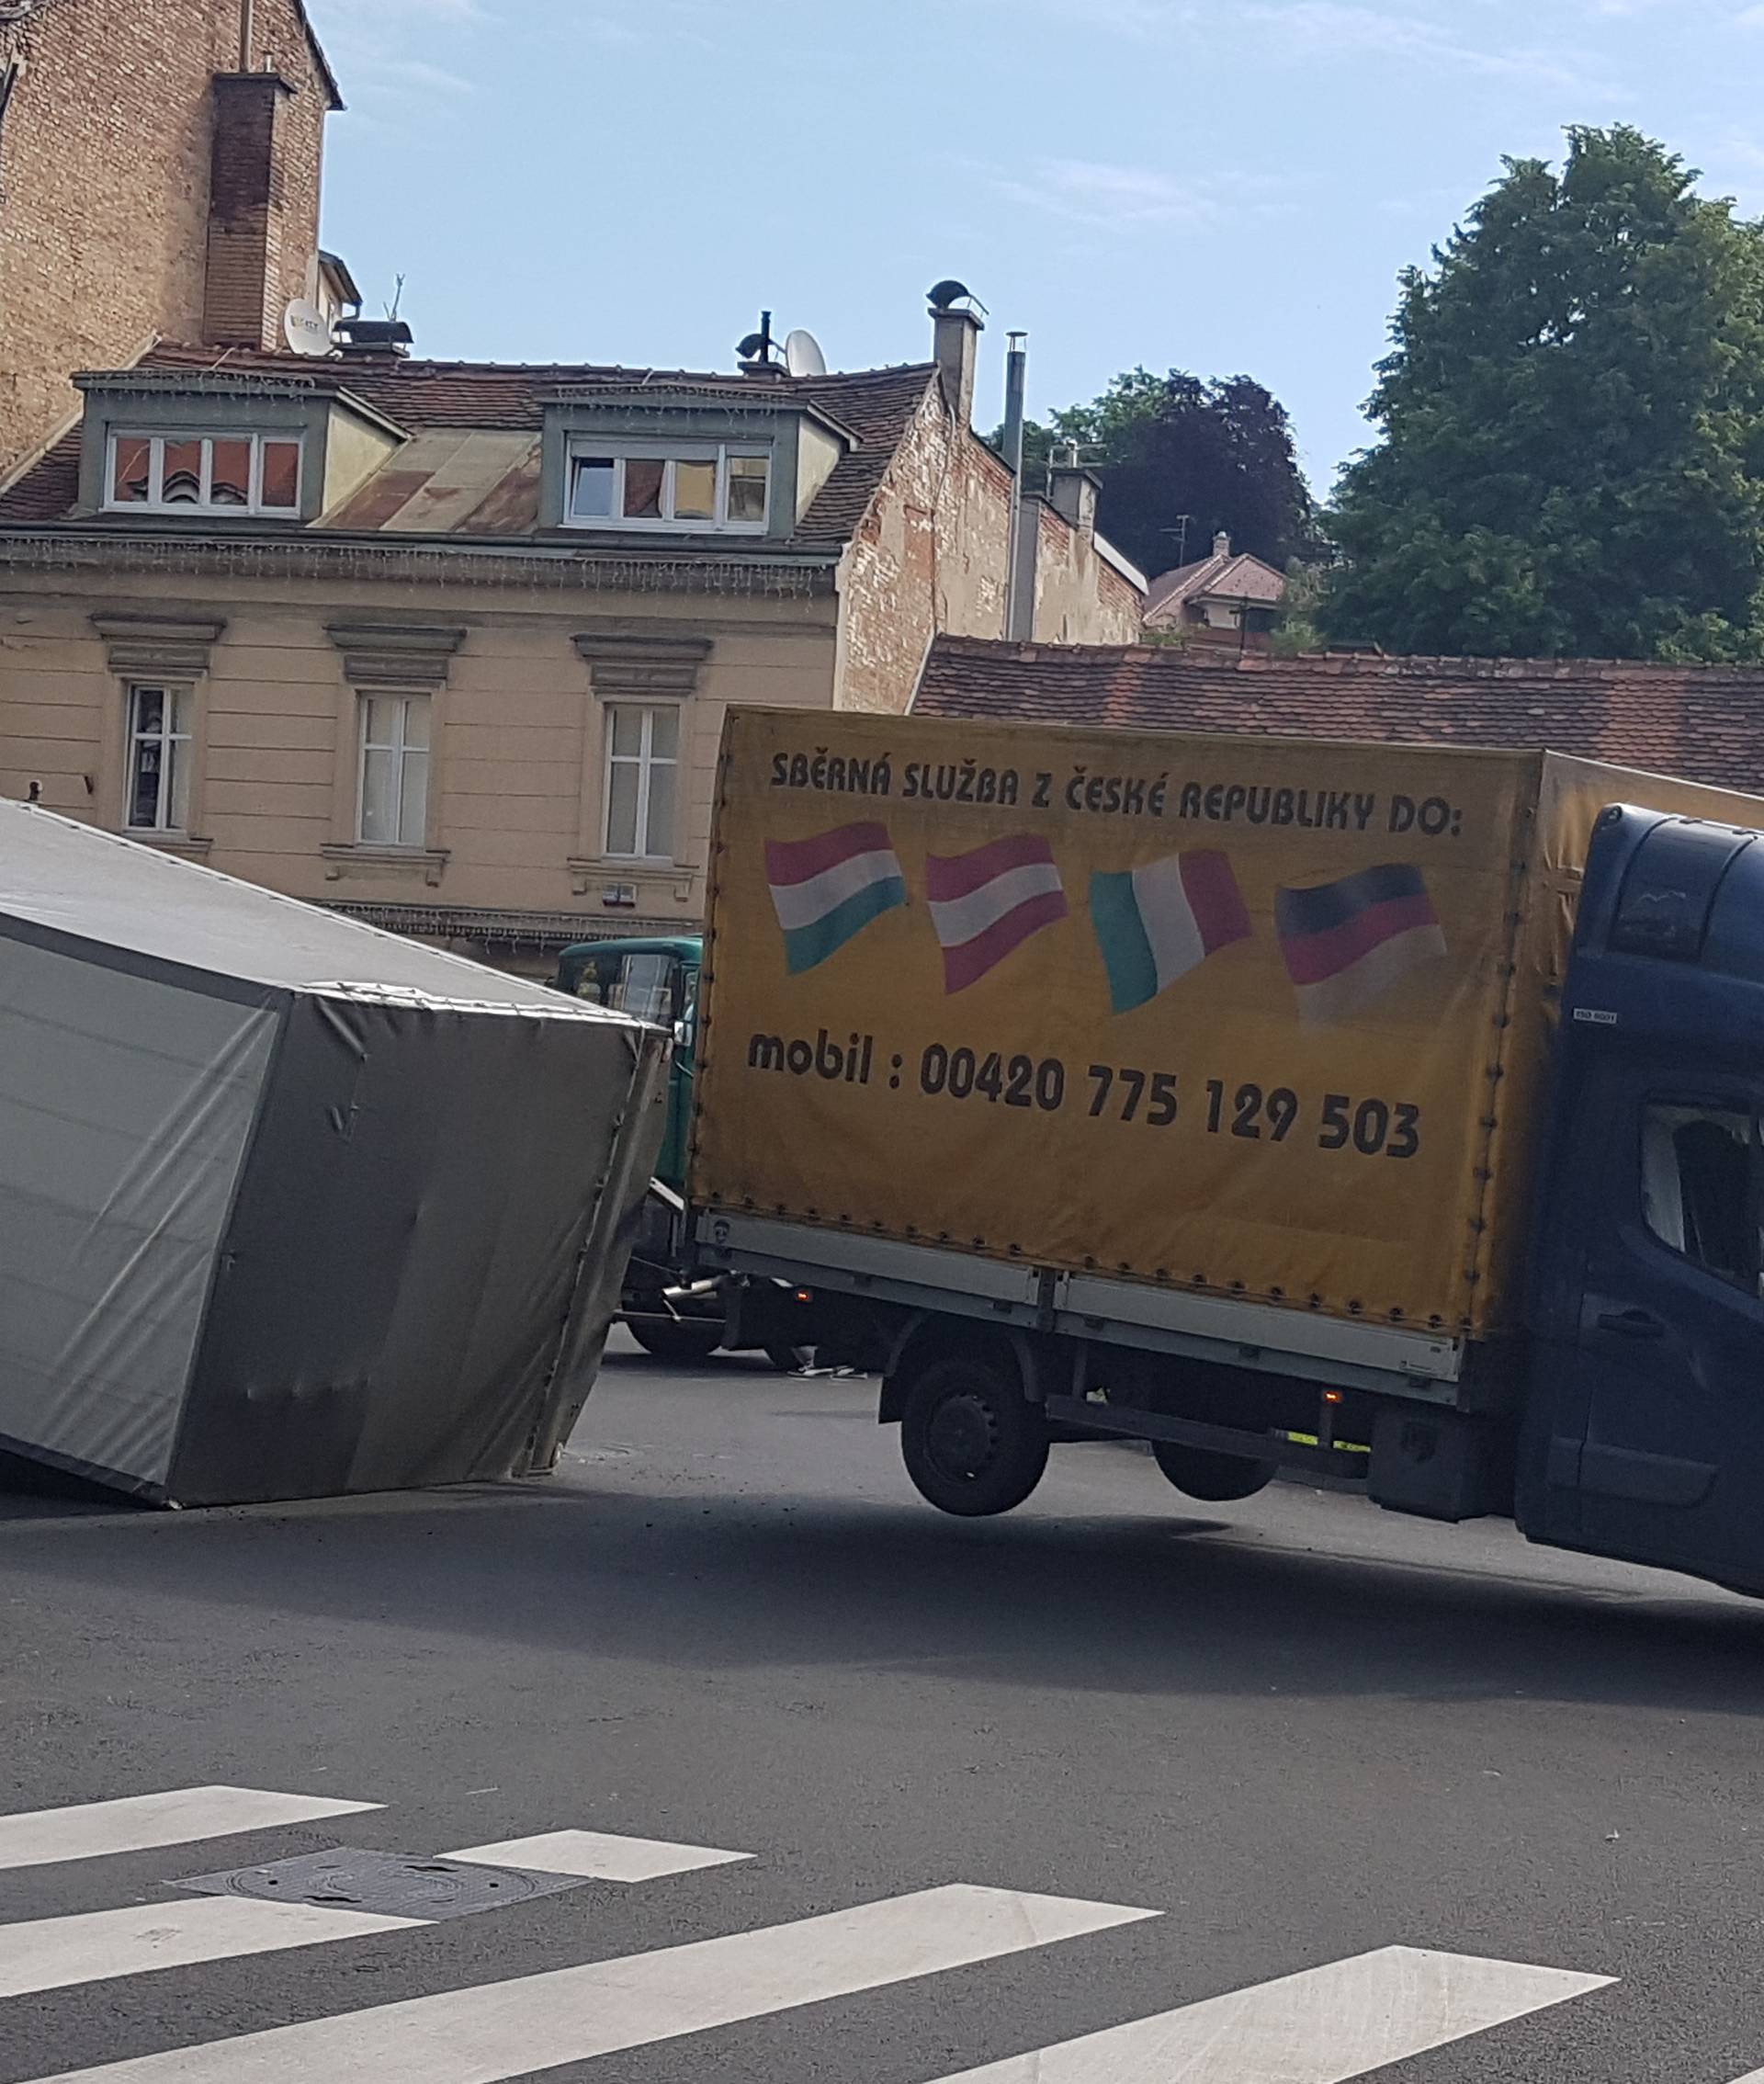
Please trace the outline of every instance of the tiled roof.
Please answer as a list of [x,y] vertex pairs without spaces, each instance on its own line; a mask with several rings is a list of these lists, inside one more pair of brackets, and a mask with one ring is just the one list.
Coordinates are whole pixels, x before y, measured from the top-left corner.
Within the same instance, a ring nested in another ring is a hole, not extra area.
[[1250,553],[1233,553],[1227,551],[1182,565],[1156,578],[1148,591],[1144,613],[1148,624],[1176,622],[1182,606],[1189,600],[1203,597],[1278,606],[1284,596],[1286,583],[1284,574]]
[[1486,661],[1321,653],[1283,660],[1253,654],[1227,659],[1170,648],[1028,646],[944,636],[933,645],[915,703],[915,714],[1091,726],[1194,730],[1364,741],[1545,749],[1764,794],[1764,667],[1675,666],[1622,662]]
[[[752,402],[765,396],[812,406],[856,437],[802,517],[790,546],[838,545],[852,534],[935,375],[935,364],[917,364],[808,379],[752,379],[724,372],[662,371],[603,365],[513,365],[430,361],[379,356],[315,360],[280,354],[162,344],[142,359],[145,369],[256,375],[300,380],[326,391],[345,390],[413,436],[441,429],[538,433],[548,398],[567,388],[690,388],[695,391]],[[53,520],[70,513],[77,495],[78,437],[72,436],[0,495],[0,522]],[[368,524],[394,531],[392,520]]]
[[0,496],[0,521],[49,522],[65,515],[77,501],[81,440],[77,428],[61,437]]

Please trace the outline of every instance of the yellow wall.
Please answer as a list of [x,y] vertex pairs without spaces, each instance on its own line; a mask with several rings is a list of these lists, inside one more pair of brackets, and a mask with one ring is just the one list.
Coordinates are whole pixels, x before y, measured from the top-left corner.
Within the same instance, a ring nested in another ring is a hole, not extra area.
[[[693,925],[701,914],[715,759],[726,708],[735,703],[827,708],[832,685],[832,600],[714,601],[582,594],[565,605],[556,595],[363,583],[321,588],[307,581],[28,575],[0,572],[0,794],[20,799],[38,780],[48,806],[114,828],[121,822],[126,681],[160,675],[113,671],[90,611],[225,619],[198,686],[195,784],[190,823],[209,865],[311,900],[582,913],[583,933],[626,930],[629,916],[601,908],[606,882],[638,884],[637,917]],[[446,861],[370,861],[321,851],[355,836],[357,701],[326,624],[376,621],[466,628],[435,701],[429,842]],[[572,637],[626,628],[707,637],[712,647],[683,707],[683,812],[676,869],[600,862],[605,708]]]

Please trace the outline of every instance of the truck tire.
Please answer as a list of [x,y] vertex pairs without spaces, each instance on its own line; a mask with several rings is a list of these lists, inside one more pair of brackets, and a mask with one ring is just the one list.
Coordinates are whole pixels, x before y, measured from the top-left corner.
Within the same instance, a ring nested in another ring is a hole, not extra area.
[[1206,1502],[1235,1501],[1251,1497],[1266,1487],[1277,1473],[1278,1464],[1161,1441],[1153,1441],[1152,1451],[1159,1469],[1171,1485],[1189,1498]]
[[909,1477],[923,1497],[941,1510],[960,1516],[985,1516],[1009,1512],[1031,1495],[1044,1472],[1049,1450],[1046,1425],[1040,1407],[1028,1401],[1009,1375],[979,1359],[963,1356],[934,1363],[910,1387],[902,1411],[901,1449]]
[[690,1319],[649,1319],[628,1323],[634,1338],[646,1352],[660,1360],[682,1365],[708,1358],[721,1344],[724,1328],[719,1322]]

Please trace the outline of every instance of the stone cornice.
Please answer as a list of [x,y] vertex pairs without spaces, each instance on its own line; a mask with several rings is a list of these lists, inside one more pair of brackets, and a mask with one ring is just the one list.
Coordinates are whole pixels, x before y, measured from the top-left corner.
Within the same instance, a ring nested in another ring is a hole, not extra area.
[[576,651],[589,665],[594,692],[602,697],[691,696],[695,689],[698,673],[713,649],[711,639],[675,630],[628,627],[577,633],[573,640]]
[[343,654],[345,677],[354,685],[409,685],[437,689],[447,682],[451,658],[464,641],[467,632],[463,625],[398,624],[371,622],[340,623],[327,624],[326,633]]
[[228,627],[224,618],[217,617],[179,617],[151,612],[105,609],[91,613],[90,624],[106,643],[107,666],[114,673],[150,673],[186,676],[208,671],[210,649]]
[[0,570],[251,578],[460,584],[489,590],[571,594],[616,593],[806,599],[832,594],[839,549],[773,558],[646,557],[525,545],[390,542],[300,533],[276,538],[147,535],[132,529],[74,529],[56,524],[0,529]]

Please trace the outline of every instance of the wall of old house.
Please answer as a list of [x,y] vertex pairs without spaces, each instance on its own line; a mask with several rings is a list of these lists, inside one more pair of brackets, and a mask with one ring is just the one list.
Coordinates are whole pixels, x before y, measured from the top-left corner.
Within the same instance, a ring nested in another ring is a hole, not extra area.
[[[956,429],[933,384],[844,558],[840,583],[845,612],[838,680],[838,706],[868,711],[902,712],[908,708],[933,635],[1002,636],[1012,479],[1001,459],[975,436]],[[1075,527],[1046,501],[1030,501],[1023,513],[1038,527],[1034,635],[1040,641],[1116,643],[1139,641],[1143,595],[1097,548],[1093,532]]]
[[1037,641],[1104,644],[1135,643],[1141,640],[1143,594],[1098,548],[1094,532],[1075,527],[1046,503],[1035,502],[1030,510],[1037,515],[1039,537],[1035,570],[1035,638]]
[[[574,936],[695,927],[702,918],[716,756],[729,703],[830,705],[835,650],[831,597],[699,599],[533,593],[515,605],[511,589],[365,582],[320,586],[254,578],[40,576],[0,571],[0,795],[22,799],[36,780],[46,806],[116,829],[121,827],[127,682],[157,676],[116,669],[119,625],[123,648],[220,623],[199,675],[190,829],[208,865],[315,902],[580,918]],[[575,640],[632,634],[707,646],[682,703],[682,815],[672,865],[605,859],[602,849],[607,698]],[[359,682],[352,683],[349,646],[360,651],[373,628],[463,633],[435,694],[428,858],[386,859],[352,852],[357,788]],[[636,886],[633,908],[606,910],[601,893],[614,884]],[[90,619],[99,601],[108,636]]]
[[1011,480],[1003,465],[981,443],[954,425],[934,382],[929,389],[842,561],[840,589],[844,610],[837,700],[840,707],[877,712],[905,712],[933,634],[938,631],[983,636],[1002,634]]
[[[20,66],[0,127],[0,481],[76,414],[77,399],[67,379],[75,369],[129,365],[154,334],[193,342],[202,337],[215,74],[238,66],[238,0],[39,0],[28,14],[0,26],[0,77]],[[273,308],[303,292],[318,238],[322,142],[328,95],[291,0],[254,0],[254,63],[272,61],[296,88],[278,117],[279,279]]]

